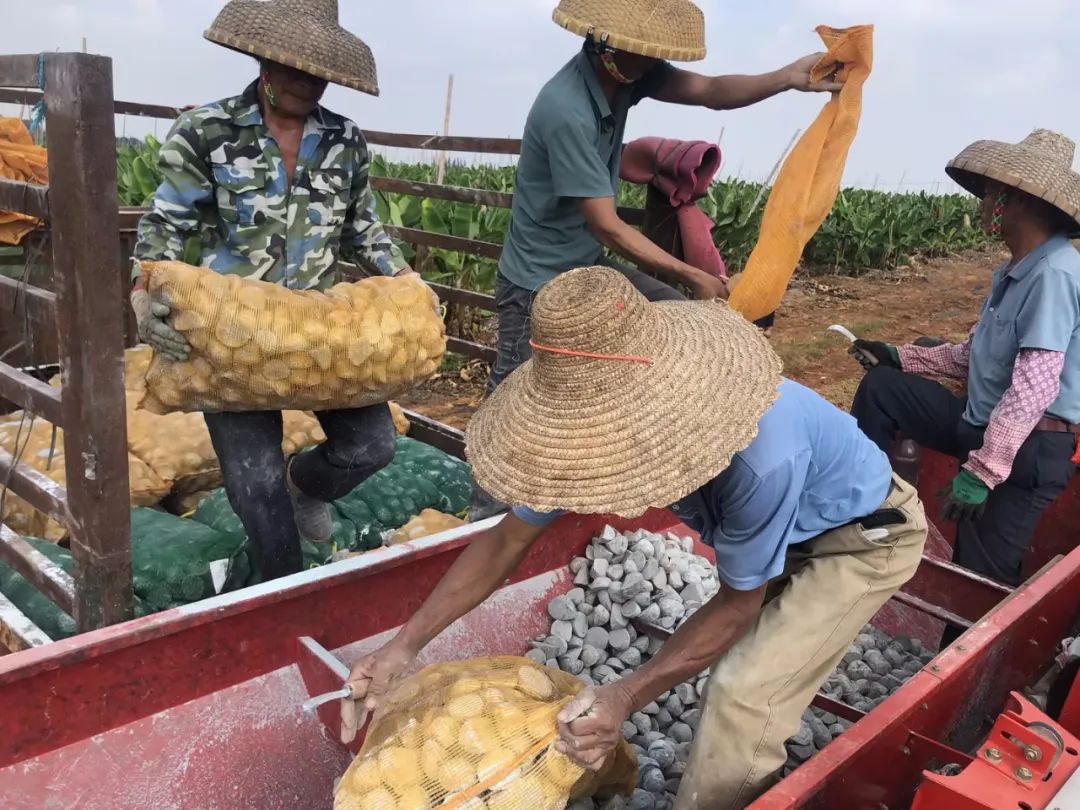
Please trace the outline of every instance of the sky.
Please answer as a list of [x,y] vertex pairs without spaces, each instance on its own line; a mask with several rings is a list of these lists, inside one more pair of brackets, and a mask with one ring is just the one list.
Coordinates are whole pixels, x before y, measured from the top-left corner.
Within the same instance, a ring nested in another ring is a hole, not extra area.
[[[1071,0],[832,0],[700,0],[705,15],[708,56],[690,68],[709,75],[765,72],[821,48],[814,26],[868,23],[875,25],[875,65],[865,89],[863,118],[848,161],[845,184],[892,190],[955,190],[942,171],[945,162],[969,142],[982,138],[1016,141],[1038,126],[1080,137],[1080,104],[1076,104],[1075,61],[1067,56],[1080,35],[1080,14],[1070,13]],[[425,0],[339,0],[342,25],[366,41],[375,53],[381,89],[378,99],[331,85],[323,104],[370,129],[431,134],[442,130],[448,74],[455,76],[450,132],[459,135],[519,137],[532,100],[545,81],[575,54],[581,40],[550,21],[556,0]],[[256,73],[251,59],[203,40],[201,35],[222,5],[221,0],[0,0],[11,9],[0,32],[0,54],[80,49],[85,36],[89,51],[112,57],[117,99],[173,105],[203,103],[240,92]],[[631,112],[627,139],[649,135],[715,141],[722,135],[723,175],[764,180],[795,133],[811,124],[826,99],[792,91],[745,110],[718,112],[646,102]],[[117,120],[117,132],[141,136],[156,126],[131,117]],[[430,154],[392,149],[391,159],[431,160]],[[156,125],[159,137],[168,129],[165,121]]]

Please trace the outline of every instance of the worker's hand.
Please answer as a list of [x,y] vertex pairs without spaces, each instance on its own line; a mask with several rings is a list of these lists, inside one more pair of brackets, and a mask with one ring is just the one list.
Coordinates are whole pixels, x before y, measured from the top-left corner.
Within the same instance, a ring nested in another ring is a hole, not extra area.
[[729,296],[728,284],[726,279],[721,278],[702,272],[695,282],[691,282],[690,286],[695,298],[699,300],[727,300]]
[[190,346],[185,337],[168,323],[167,319],[171,313],[171,309],[166,302],[152,300],[148,292],[142,288],[132,291],[130,301],[137,320],[139,338],[152,347],[155,353],[175,362],[186,361],[190,353]]
[[557,717],[559,737],[555,744],[556,749],[584,768],[595,771],[601,768],[606,758],[622,739],[621,724],[628,719],[632,709],[632,700],[623,687],[616,683],[599,687],[588,687],[581,691],[576,698],[564,707]]
[[973,521],[982,516],[990,491],[989,487],[975,475],[963,468],[947,488],[937,495],[946,498],[941,509],[941,518],[954,522]]
[[376,709],[380,700],[392,691],[413,662],[416,656],[414,652],[395,640],[360,660],[352,668],[347,683],[354,696],[341,702],[341,739],[343,743],[350,743],[367,720],[369,714]]
[[900,358],[896,347],[884,342],[860,340],[854,342],[848,352],[868,371],[877,366],[881,366],[898,369],[902,368]]
[[820,81],[814,81],[811,76],[812,70],[825,54],[821,52],[803,57],[785,68],[788,74],[787,83],[790,88],[804,92],[839,92],[843,86],[843,81],[837,81],[830,77]]

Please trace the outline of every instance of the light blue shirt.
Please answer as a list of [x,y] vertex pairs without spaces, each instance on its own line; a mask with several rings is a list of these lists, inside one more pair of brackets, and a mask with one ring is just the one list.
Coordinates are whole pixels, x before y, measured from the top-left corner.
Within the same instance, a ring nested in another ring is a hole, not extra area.
[[992,411],[1011,384],[1015,359],[1020,349],[1038,349],[1066,353],[1059,396],[1046,413],[1071,423],[1080,423],[1080,254],[1065,236],[1055,236],[1026,256],[1010,270],[1007,262],[994,271],[991,290],[981,312],[979,322],[971,338],[968,381],[968,403],[964,416],[968,423],[979,427],[987,425]]
[[[853,418],[802,385],[785,378],[779,387],[779,398],[760,420],[758,434],[748,447],[735,454],[729,467],[696,491],[671,506],[671,510],[715,550],[718,575],[725,584],[737,590],[751,590],[782,574],[787,548],[873,513],[884,503],[891,484],[892,472],[887,455],[864,435]],[[524,507],[514,507],[513,514],[530,525],[546,525],[560,513],[539,513]]]

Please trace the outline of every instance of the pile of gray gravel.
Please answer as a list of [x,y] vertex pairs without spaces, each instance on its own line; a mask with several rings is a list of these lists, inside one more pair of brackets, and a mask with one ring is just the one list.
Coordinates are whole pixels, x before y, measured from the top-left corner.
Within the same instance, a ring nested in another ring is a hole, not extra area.
[[[719,589],[715,569],[707,559],[692,553],[693,540],[640,530],[623,535],[609,526],[571,564],[575,587],[549,602],[548,611],[553,621],[549,633],[534,640],[528,658],[573,674],[588,684],[608,685],[645,662],[660,649],[662,642],[637,632],[633,623],[636,618],[673,631]],[[671,810],[700,720],[708,670],[659,697],[623,724],[623,733],[638,759],[640,784],[630,797],[616,797],[601,803],[589,798],[568,804],[569,810]],[[835,673],[823,684],[822,692],[861,711],[870,711],[933,657],[916,639],[893,638],[868,625],[852,644]],[[851,726],[849,722],[813,707],[804,711],[801,729],[787,742],[789,757],[782,771],[785,776]]]

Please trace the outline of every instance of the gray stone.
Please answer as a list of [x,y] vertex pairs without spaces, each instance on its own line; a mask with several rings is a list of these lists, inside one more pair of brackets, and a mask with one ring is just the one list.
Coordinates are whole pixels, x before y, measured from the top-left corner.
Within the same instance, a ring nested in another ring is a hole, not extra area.
[[575,661],[580,659],[582,647],[578,646],[571,646],[565,655],[560,657],[560,660]]
[[678,696],[674,694],[667,699],[664,707],[675,716],[679,716],[686,708]]
[[908,659],[908,656],[903,652],[890,647],[883,652],[883,656],[887,662],[888,661],[892,668],[902,668]]
[[612,630],[622,629],[627,627],[630,621],[625,617],[621,611],[621,606],[617,606],[611,613],[609,624]]
[[673,723],[668,732],[669,736],[678,743],[690,743],[693,739],[693,731],[689,725],[681,721]]
[[856,710],[861,712],[866,713],[870,712],[873,708],[872,702],[864,699],[859,701],[855,702],[853,706]]
[[666,738],[664,734],[657,730],[653,730],[646,733],[645,736],[648,741],[650,746],[654,743],[660,740],[664,740]]
[[602,651],[596,647],[588,643],[582,647],[580,659],[586,667],[593,667],[600,661],[603,656]]
[[682,589],[681,596],[685,602],[694,602],[700,605],[706,600],[707,596],[704,587],[699,583],[691,583]]
[[609,635],[608,630],[603,627],[593,627],[589,629],[584,638],[585,645],[594,647],[598,650],[602,651],[607,648],[609,640]]
[[589,624],[593,627],[599,627],[606,626],[610,620],[610,611],[602,605],[597,605],[589,617]]
[[589,566],[589,561],[585,558],[578,557],[572,560],[569,567],[570,567],[571,572],[576,574],[582,570],[586,570]]
[[662,616],[680,618],[685,614],[685,608],[681,599],[673,598],[666,598],[659,601],[659,606]]
[[897,678],[893,673],[882,677],[880,683],[887,691],[890,694],[900,688],[906,679]]
[[648,755],[654,759],[662,770],[667,771],[675,761],[675,745],[671,742],[667,740],[660,740],[648,746]]
[[678,756],[678,750],[679,746],[676,746],[676,759],[672,766],[665,770],[665,773],[670,777],[682,777],[685,772],[686,766],[686,760],[680,760]]
[[577,610],[573,601],[567,595],[562,595],[554,598],[549,603],[548,608],[548,612],[553,620],[570,622],[577,614]]
[[661,730],[665,730],[674,722],[674,718],[666,708],[661,708],[656,716],[656,721]]
[[850,650],[842,656],[841,662],[841,666],[846,667],[856,661],[861,660],[862,656],[862,652],[848,649]]
[[631,601],[625,603],[620,606],[620,612],[624,618],[629,619],[637,618],[642,612],[642,607],[635,602]]
[[619,564],[610,564],[608,570],[608,576],[614,584],[624,579],[625,572],[623,566]]
[[590,579],[588,569],[583,569],[574,574],[573,583],[577,586],[584,586],[589,584]]
[[627,540],[623,535],[618,535],[609,541],[608,542],[608,548],[612,554],[625,554],[629,545]]
[[695,708],[683,712],[679,719],[690,727],[695,733],[699,727],[701,716],[701,711]]
[[647,653],[650,656],[656,655],[662,647],[663,643],[660,639],[649,637]]
[[645,748],[646,750],[649,744],[642,733],[637,734],[631,740],[633,746],[638,753],[636,758],[639,762],[644,755]]
[[880,683],[871,683],[867,695],[869,698],[873,699],[886,696],[890,693],[887,687]]
[[639,573],[640,570],[635,562],[631,559],[627,559],[623,564],[623,568],[624,574]]
[[877,639],[872,635],[865,633],[861,633],[856,636],[855,643],[860,646],[864,653],[872,649],[877,649],[878,643]]
[[622,723],[621,732],[623,737],[628,740],[637,734],[638,732],[637,726],[631,721],[627,720]]
[[619,655],[619,657],[626,666],[631,668],[635,668],[641,665],[642,661],[641,651],[632,645],[629,649],[622,651]]
[[571,602],[580,607],[581,604],[585,601],[586,593],[583,588],[573,588],[566,593],[565,595]]
[[610,611],[612,604],[610,597],[606,589],[597,592],[596,595],[599,608],[602,607]]
[[584,670],[585,666],[583,662],[579,659],[568,660],[565,656],[558,659],[559,669],[560,669],[573,675],[580,675]]
[[605,661],[605,665],[612,669],[615,673],[622,673],[627,669],[626,665],[619,657],[610,657]]
[[642,712],[648,715],[653,716],[657,715],[660,710],[659,704],[655,701],[651,701],[650,703],[646,704],[646,706],[642,708]]
[[627,810],[656,810],[655,803],[655,798],[651,792],[638,788],[633,791],[627,806]]
[[615,672],[605,664],[599,664],[593,668],[592,673],[593,679],[602,682],[611,676],[615,676]]
[[686,585],[680,573],[676,570],[670,570],[668,573],[668,585],[676,590],[680,590]]
[[867,662],[862,660],[858,660],[847,666],[846,673],[850,679],[854,681],[867,678],[873,671]]
[[592,679],[590,671],[587,669],[577,676],[579,680],[587,686],[592,686],[596,685],[595,681]]
[[568,644],[566,640],[556,635],[550,635],[541,640],[533,642],[533,646],[538,649],[543,651],[548,659],[557,657],[565,654],[568,648]]
[[647,591],[644,591],[636,596],[633,601],[641,607],[644,608],[653,603],[653,597],[651,592]]
[[684,742],[676,744],[676,757],[677,761],[685,764],[688,762],[690,755],[692,746],[692,742]]
[[566,805],[566,810],[594,810],[594,804],[591,798],[584,798],[573,801]]
[[693,685],[689,683],[681,683],[674,688],[674,693],[686,708],[697,702],[698,698],[697,691]]
[[906,661],[903,667],[904,670],[909,676],[918,673],[924,666],[922,662],[916,657]]
[[608,559],[602,558],[593,560],[590,571],[591,575],[595,578],[608,576],[608,574],[610,563]]
[[681,777],[677,777],[673,778],[670,778],[665,781],[665,790],[672,794],[677,794],[681,784]]
[[[640,735],[645,735],[652,730],[652,720],[648,715],[641,712],[636,712],[630,715],[630,721],[636,728]],[[647,748],[648,742],[646,741],[643,746]]]
[[631,647],[644,654],[648,650],[649,644],[649,636],[641,635],[633,641]]
[[665,778],[660,768],[647,768],[642,770],[640,774],[639,783],[642,788],[651,792],[661,792],[664,788]]
[[788,743],[787,748],[788,752],[791,757],[801,764],[810,758],[816,751],[816,750],[811,742],[805,745],[795,745]]
[[846,730],[842,724],[838,723],[834,723],[829,725],[828,729],[830,734],[834,739],[842,734]]
[[812,745],[813,739],[813,733],[809,725],[804,722],[796,733],[787,741],[789,746],[795,745],[799,746]]
[[531,660],[541,665],[545,663],[548,657],[546,653],[542,648],[537,647],[528,651],[525,656]]
[[580,638],[584,636],[589,627],[589,619],[584,613],[580,612],[575,614],[572,620],[573,635]]
[[888,674],[892,667],[881,652],[877,650],[869,650],[864,655],[863,659],[865,663],[875,674],[882,675]]
[[[660,564],[656,559],[650,556],[645,562],[641,569],[641,572],[644,578],[652,581],[660,571]],[[651,546],[649,546],[650,552],[651,550]]]
[[852,686],[855,691],[861,695],[865,695],[869,693],[871,682],[868,678],[862,678],[853,682]]
[[568,643],[574,634],[574,629],[573,624],[569,621],[554,621],[551,627],[551,635],[556,637]]
[[558,663],[557,659],[552,658],[545,661],[545,666],[554,669],[558,669]]
[[814,717],[809,724],[813,737],[813,743],[819,750],[825,747],[832,740],[832,736],[828,729],[827,725],[820,719]]
[[591,581],[589,586],[591,590],[599,592],[608,590],[611,586],[612,582],[607,576],[597,576]]
[[665,629],[670,630],[674,628],[677,622],[676,618],[672,616],[663,616],[658,623],[659,626]]
[[662,568],[650,579],[656,590],[660,590],[668,586],[669,582],[669,576],[666,570]]

